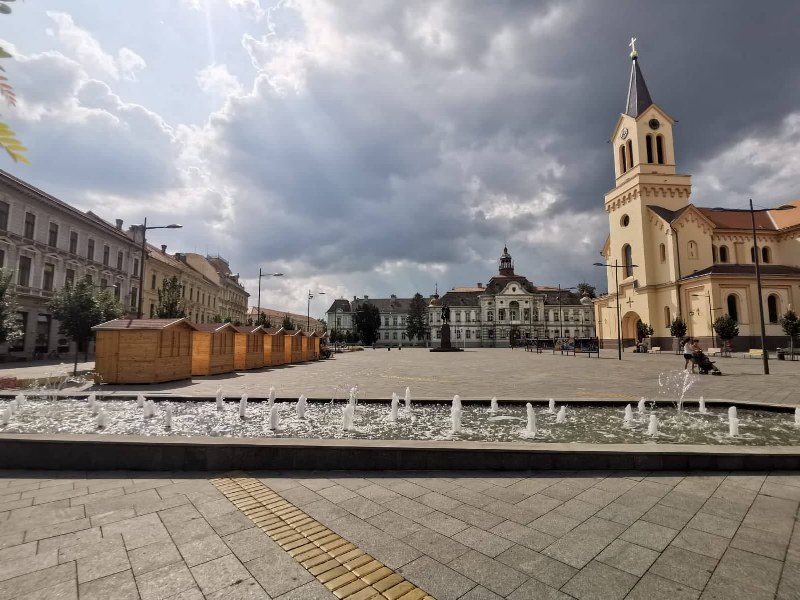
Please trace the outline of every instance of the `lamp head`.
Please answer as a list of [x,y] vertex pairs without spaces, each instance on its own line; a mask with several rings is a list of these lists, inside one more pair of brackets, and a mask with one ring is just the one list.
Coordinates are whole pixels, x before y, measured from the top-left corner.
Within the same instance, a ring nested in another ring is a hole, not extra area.
[[172,229],[178,229],[183,227],[182,225],[178,224],[170,224],[166,226],[165,227],[165,228]]
[[603,263],[596,262],[592,264],[594,265],[592,266],[598,266],[600,267],[609,266]]
[[781,210],[779,211],[787,210],[791,210],[797,208],[797,207],[793,205],[786,204],[771,210]]

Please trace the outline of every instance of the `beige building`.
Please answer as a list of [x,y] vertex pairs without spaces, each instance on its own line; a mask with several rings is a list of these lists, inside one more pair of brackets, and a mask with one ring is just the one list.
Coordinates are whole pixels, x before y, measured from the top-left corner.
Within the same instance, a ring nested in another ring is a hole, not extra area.
[[[620,115],[612,135],[616,186],[604,196],[609,220],[609,236],[601,252],[608,265],[608,294],[594,301],[598,332],[606,347],[617,347],[617,301],[620,308],[623,345],[635,344],[637,322],[641,320],[654,328],[652,345],[673,348],[669,325],[677,315],[687,322],[689,334],[699,338],[703,347],[719,347],[711,326],[713,320],[726,313],[738,320],[740,333],[734,344],[737,349],[760,348],[760,326],[751,217],[749,212],[703,208],[690,203],[691,176],[677,173],[672,118],[651,99],[634,50],[626,110]],[[792,202],[795,210],[755,212],[758,260],[761,264],[762,291],[767,347],[772,350],[787,341],[777,321],[788,308],[800,305],[800,201]],[[748,208],[748,198],[741,198],[741,208]]]
[[[294,328],[306,331],[313,331],[322,334],[326,331],[326,325],[325,321],[297,313],[293,313],[269,308],[261,307],[261,313],[267,317],[272,327],[281,327],[284,319],[287,314],[294,327]],[[258,313],[258,307],[251,307],[248,312],[247,318],[252,320],[253,324],[257,321]]]
[[[148,243],[145,264],[143,308],[143,318],[153,318],[158,305],[158,292],[164,281],[176,277],[182,286],[183,302],[187,317],[197,323],[212,323],[216,317],[244,322],[246,313],[248,294],[238,281],[238,275],[231,274],[227,261],[220,256],[208,257],[193,253],[182,253],[168,254],[166,244],[159,249]],[[131,234],[141,242],[140,229],[131,228]]]
[[83,212],[7,173],[0,171],[0,267],[14,271],[15,289],[24,336],[12,344],[0,345],[0,357],[29,358],[70,352],[74,349],[68,339],[58,334],[58,322],[54,320],[47,309],[47,304],[56,291],[81,279],[88,279],[99,288],[110,288],[131,315],[135,315],[138,293],[139,247],[123,232],[121,219],[112,225],[90,212]]

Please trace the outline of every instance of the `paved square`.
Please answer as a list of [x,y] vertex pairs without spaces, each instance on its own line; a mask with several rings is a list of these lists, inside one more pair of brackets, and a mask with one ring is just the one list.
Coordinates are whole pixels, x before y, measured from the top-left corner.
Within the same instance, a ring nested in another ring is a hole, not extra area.
[[[344,539],[328,545],[345,558],[367,554],[387,567],[373,577],[403,590],[417,586],[435,598],[561,598],[794,599],[800,595],[800,473],[606,473],[594,472],[497,474],[357,472],[292,473],[260,472],[241,474],[248,481],[273,491],[262,497],[289,520],[312,534],[318,526]],[[191,600],[205,598],[335,599],[312,567],[305,568],[298,560],[321,552],[286,530],[265,510],[234,490],[230,499],[209,479],[217,475],[186,473],[111,473],[7,471],[0,473],[0,600],[119,598]],[[371,597],[357,579],[341,588],[356,597]],[[345,583],[353,575],[330,571]],[[257,522],[272,528],[269,536]]]

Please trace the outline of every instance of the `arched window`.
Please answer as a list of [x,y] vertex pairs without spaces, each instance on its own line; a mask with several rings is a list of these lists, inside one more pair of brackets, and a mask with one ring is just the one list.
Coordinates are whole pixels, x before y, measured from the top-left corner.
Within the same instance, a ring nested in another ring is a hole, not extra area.
[[646,146],[647,161],[650,165],[653,163],[653,135],[646,135]]
[[730,294],[727,298],[727,305],[728,315],[734,320],[738,322],[738,300],[735,294]]
[[718,261],[718,250],[716,246],[712,244],[712,257],[713,263],[717,263]]
[[778,323],[778,298],[776,294],[771,294],[768,298],[768,318],[770,323]]
[[729,262],[728,255],[728,250],[727,246],[723,246],[725,245],[719,247],[719,261],[722,263],[727,263]]
[[762,258],[762,262],[766,264],[771,262],[771,255],[770,248],[766,246],[763,246],[761,250]]
[[668,328],[670,327],[672,322],[671,319],[670,308],[671,307],[668,306],[664,307],[664,317],[665,327]]
[[633,148],[632,141],[628,139],[627,143],[628,163],[628,168],[632,168],[634,165]]
[[691,259],[697,259],[698,257],[697,247],[697,243],[694,241],[689,241],[688,244],[688,258]]
[[664,164],[665,160],[664,161],[663,140],[663,136],[659,135],[656,138],[656,148],[657,160],[658,164]]
[[661,243],[659,247],[659,252],[660,260],[661,264],[666,262],[666,249],[665,244]]
[[627,244],[623,246],[622,252],[623,256],[623,261],[625,277],[629,277],[633,275],[633,270],[632,250],[630,245]]
[[620,174],[624,173],[626,170],[626,152],[624,144],[619,146],[619,154]]

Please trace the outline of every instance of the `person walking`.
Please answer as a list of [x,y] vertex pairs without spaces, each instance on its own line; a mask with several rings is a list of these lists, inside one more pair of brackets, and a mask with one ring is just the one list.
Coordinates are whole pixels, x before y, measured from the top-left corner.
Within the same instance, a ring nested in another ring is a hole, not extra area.
[[695,370],[695,363],[693,359],[693,355],[694,351],[692,340],[690,337],[685,337],[682,343],[683,345],[683,354],[685,361],[684,370],[687,370],[691,365],[691,370],[694,374]]

